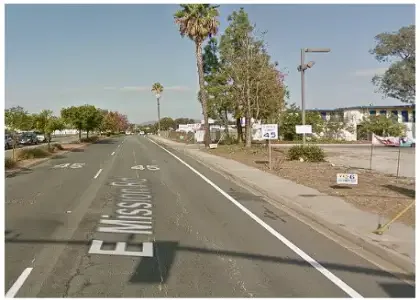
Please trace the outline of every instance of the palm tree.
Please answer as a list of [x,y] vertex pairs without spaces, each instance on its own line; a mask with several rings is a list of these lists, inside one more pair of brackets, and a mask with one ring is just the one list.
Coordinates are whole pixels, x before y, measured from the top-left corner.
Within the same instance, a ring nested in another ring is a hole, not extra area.
[[157,100],[158,118],[158,135],[160,135],[160,99],[161,93],[162,93],[164,89],[162,85],[158,82],[157,82],[153,84],[152,87],[151,91],[155,93]]
[[179,28],[180,33],[182,37],[187,36],[195,43],[195,48],[198,71],[200,90],[200,99],[204,119],[205,137],[204,143],[206,147],[209,147],[210,141],[210,132],[208,120],[207,95],[205,91],[204,75],[202,53],[202,45],[206,38],[211,37],[217,34],[219,23],[217,19],[219,15],[218,9],[219,5],[201,4],[181,4],[181,10],[178,10],[174,15],[175,21]]

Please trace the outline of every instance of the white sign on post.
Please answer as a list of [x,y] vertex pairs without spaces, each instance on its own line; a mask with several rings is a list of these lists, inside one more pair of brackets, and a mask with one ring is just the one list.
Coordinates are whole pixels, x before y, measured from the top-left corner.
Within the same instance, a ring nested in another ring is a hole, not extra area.
[[310,125],[296,125],[295,128],[297,134],[311,134],[312,132],[312,126]]
[[263,139],[274,140],[278,139],[278,124],[262,124],[261,126],[261,130]]
[[339,184],[344,184],[357,185],[358,183],[358,174],[339,173],[336,176],[336,183]]

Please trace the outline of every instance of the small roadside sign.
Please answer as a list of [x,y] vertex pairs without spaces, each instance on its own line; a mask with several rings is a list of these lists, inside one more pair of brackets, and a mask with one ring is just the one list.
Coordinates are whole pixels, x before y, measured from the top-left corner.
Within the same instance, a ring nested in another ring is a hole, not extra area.
[[262,138],[269,140],[274,140],[278,139],[278,124],[262,124],[261,127]]
[[297,134],[311,134],[312,132],[312,125],[296,125],[295,128]]
[[358,174],[342,173],[338,173],[336,176],[336,183],[339,184],[344,184],[357,185],[358,183]]

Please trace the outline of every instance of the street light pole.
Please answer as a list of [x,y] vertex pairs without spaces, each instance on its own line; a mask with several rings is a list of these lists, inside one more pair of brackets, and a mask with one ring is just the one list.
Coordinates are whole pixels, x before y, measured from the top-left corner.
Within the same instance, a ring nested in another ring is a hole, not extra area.
[[[326,53],[332,51],[328,48],[302,48],[301,51],[301,63],[299,67],[298,65],[298,71],[302,72],[301,73],[301,90],[302,112],[302,125],[306,125],[306,117],[305,98],[305,70],[312,67],[312,66],[316,63],[312,61],[306,64],[305,63],[305,52]],[[306,135],[307,134],[303,133],[303,143],[305,146],[306,142]]]
[[160,94],[156,94],[157,102],[158,119],[158,136],[160,136]]
[[[304,66],[305,62],[305,50],[307,49],[302,48],[301,51],[301,91],[302,117],[302,125],[304,125],[306,124],[306,120],[305,101],[305,70]],[[306,142],[306,135],[307,134],[303,133],[303,143],[305,146]]]

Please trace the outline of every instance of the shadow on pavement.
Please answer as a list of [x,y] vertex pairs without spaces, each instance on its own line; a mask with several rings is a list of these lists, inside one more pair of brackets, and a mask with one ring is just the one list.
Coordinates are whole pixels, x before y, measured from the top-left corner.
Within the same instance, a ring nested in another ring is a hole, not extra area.
[[401,298],[415,298],[415,287],[407,286],[406,284],[400,283],[379,283],[379,284],[382,288],[390,297]]
[[70,152],[83,152],[86,150],[82,148],[73,148],[75,149],[71,149]]
[[27,168],[19,168],[15,170],[14,169],[12,174],[11,172],[13,171],[6,171],[5,176],[5,177],[10,178],[12,178],[21,175],[29,174],[33,172],[33,169]]
[[[176,254],[180,252],[186,252],[202,254],[244,258],[251,260],[267,261],[271,263],[293,265],[305,268],[312,268],[309,263],[301,259],[297,259],[286,257],[271,256],[265,255],[239,252],[235,251],[212,249],[181,245],[176,241],[154,241],[154,257],[150,258],[142,258],[137,266],[130,279],[130,283],[162,283],[166,282],[169,276],[171,267],[174,261]],[[394,275],[382,270],[336,263],[331,263],[324,261],[319,261],[320,264],[330,271],[343,271],[356,274],[358,273],[377,277],[398,279],[394,276],[410,281],[415,282],[415,275],[411,274],[399,273]],[[401,282],[402,283],[379,283],[384,289],[390,297],[415,297],[415,287],[411,285]],[[31,239],[6,238],[4,243],[35,244],[56,244],[81,245],[90,246],[91,240],[84,241],[78,240],[78,241]],[[127,242],[127,248],[142,248],[142,244]]]
[[394,185],[383,185],[383,187],[388,188],[388,189],[406,196],[410,197],[414,199],[415,197],[415,190],[405,188],[396,186]]
[[68,157],[64,155],[59,154],[61,155],[57,155],[51,156],[51,159],[62,159]]
[[104,140],[100,140],[94,143],[95,144],[117,144],[118,142],[117,140],[113,139],[102,139]]

